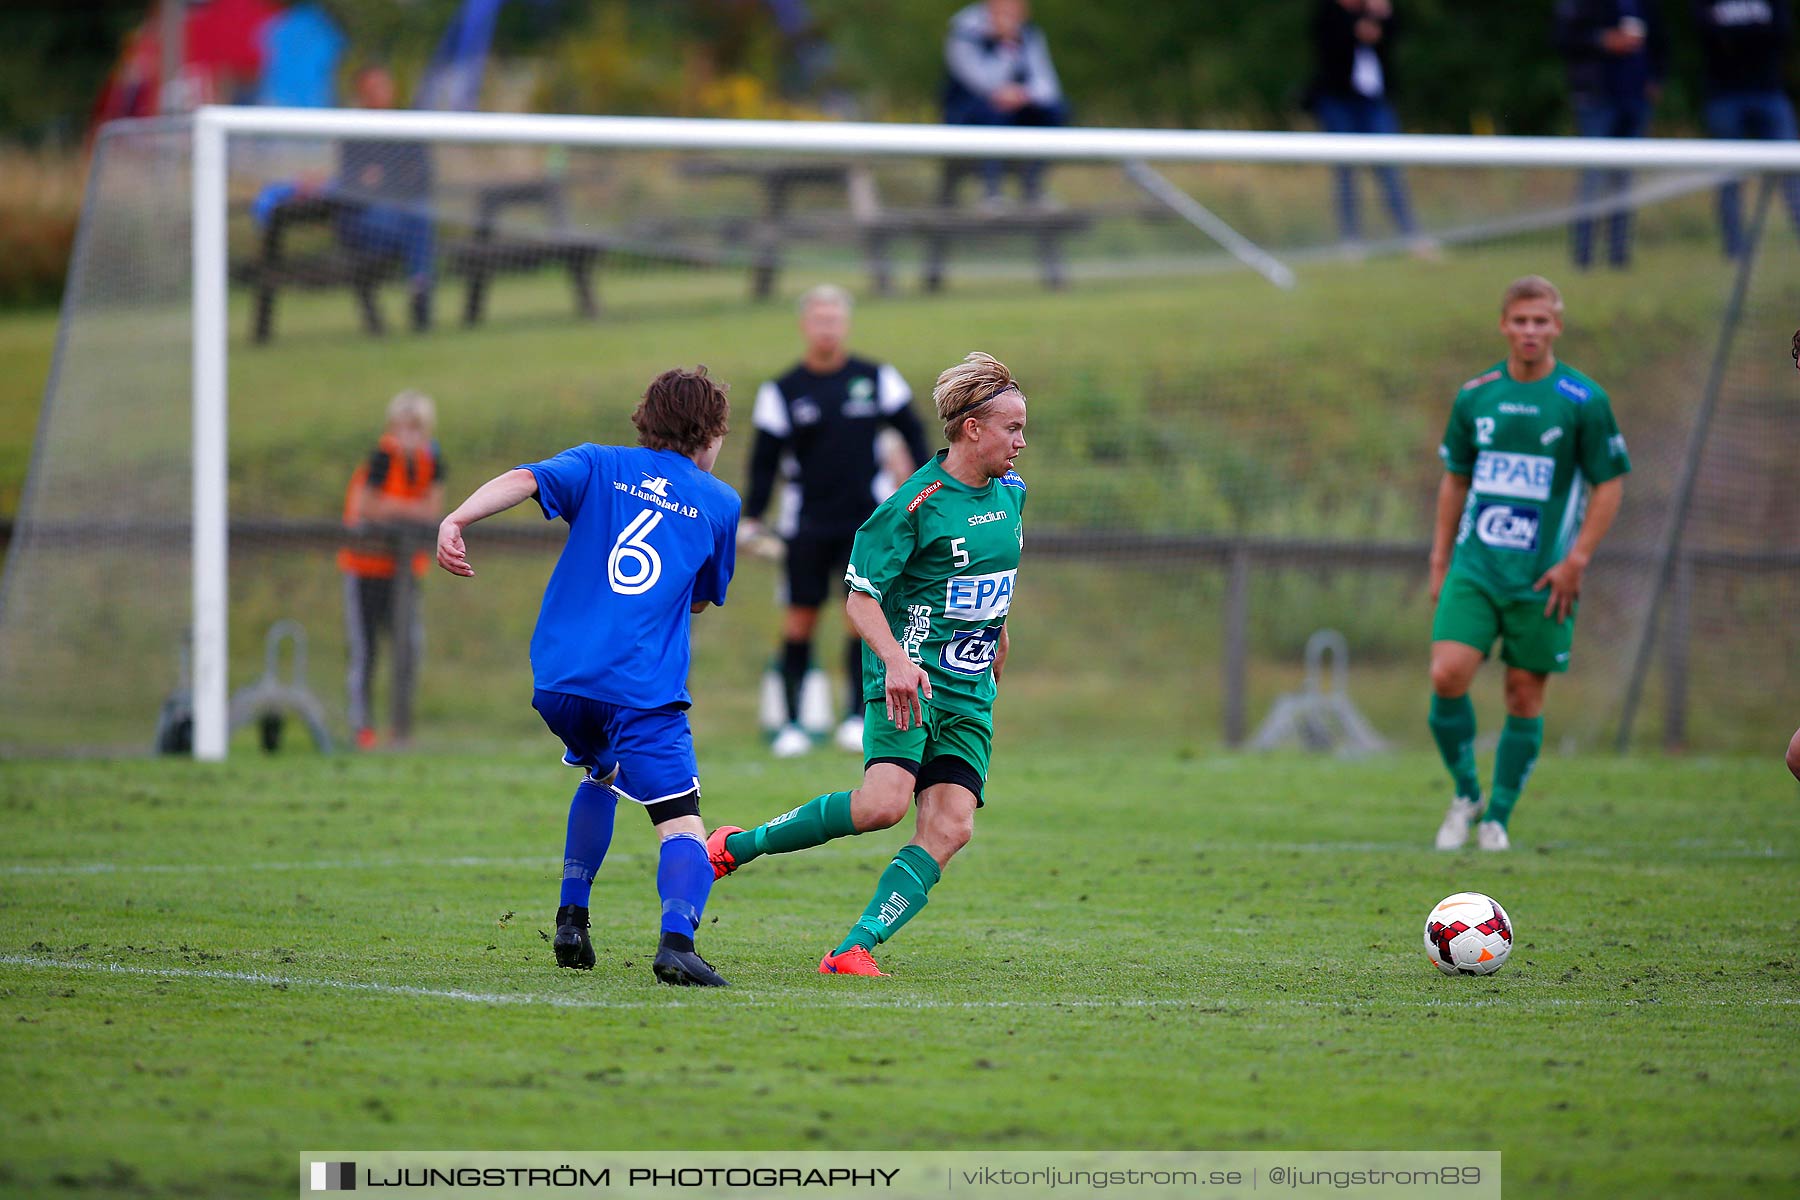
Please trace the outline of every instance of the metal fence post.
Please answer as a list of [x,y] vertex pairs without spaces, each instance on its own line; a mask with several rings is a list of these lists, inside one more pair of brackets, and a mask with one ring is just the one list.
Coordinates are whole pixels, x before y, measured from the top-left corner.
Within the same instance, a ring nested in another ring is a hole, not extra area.
[[1247,688],[1250,552],[1244,542],[1238,542],[1230,549],[1225,604],[1224,651],[1224,737],[1227,745],[1234,748],[1241,746],[1247,737]]

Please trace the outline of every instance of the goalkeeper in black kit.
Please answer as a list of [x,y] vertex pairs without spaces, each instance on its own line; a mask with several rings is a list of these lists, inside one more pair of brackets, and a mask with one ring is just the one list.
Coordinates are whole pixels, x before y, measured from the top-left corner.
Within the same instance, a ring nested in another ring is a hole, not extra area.
[[[739,539],[753,544],[768,537],[762,522],[780,482],[785,482],[790,499],[777,532],[785,539],[786,602],[779,662],[785,713],[771,748],[778,758],[808,753],[813,741],[801,725],[801,693],[812,664],[812,642],[820,607],[829,595],[840,596],[854,534],[883,498],[930,457],[924,429],[912,408],[911,388],[893,366],[851,355],[848,345],[852,300],[842,288],[823,284],[806,292],[799,300],[799,323],[805,346],[802,360],[782,376],[760,386],[753,410],[755,437]],[[852,632],[844,646],[845,714],[835,739],[845,750],[862,750],[862,643]],[[904,443],[904,453],[893,452],[885,462],[881,444],[888,429]]]

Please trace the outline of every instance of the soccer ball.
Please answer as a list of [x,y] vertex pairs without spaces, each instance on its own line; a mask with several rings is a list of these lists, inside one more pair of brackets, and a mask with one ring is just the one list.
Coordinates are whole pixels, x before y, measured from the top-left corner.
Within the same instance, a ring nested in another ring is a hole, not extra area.
[[1513,930],[1508,916],[1496,901],[1481,893],[1461,892],[1449,896],[1434,907],[1426,919],[1423,940],[1428,959],[1446,975],[1466,974],[1488,975],[1498,971],[1505,965],[1513,946]]

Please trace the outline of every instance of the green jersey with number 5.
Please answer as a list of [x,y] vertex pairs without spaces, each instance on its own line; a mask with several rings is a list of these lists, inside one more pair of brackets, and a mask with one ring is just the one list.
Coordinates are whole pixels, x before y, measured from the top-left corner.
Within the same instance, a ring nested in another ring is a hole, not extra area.
[[1559,361],[1547,377],[1530,383],[1515,382],[1503,362],[1464,384],[1455,400],[1439,455],[1449,473],[1470,477],[1471,485],[1455,544],[1451,570],[1485,585],[1496,597],[1511,600],[1544,596],[1533,588],[1542,575],[1566,556],[1584,516],[1587,487],[1624,475],[1632,466],[1606,393],[1594,381]]
[[[1011,603],[1023,544],[1022,525],[1026,485],[1014,471],[975,488],[956,480],[944,469],[945,451],[940,451],[866,519],[856,534],[846,575],[846,585],[879,601],[894,637],[929,677],[934,708],[972,716],[989,714],[995,694],[993,662]],[[866,644],[863,653],[865,702],[884,699],[886,667]]]

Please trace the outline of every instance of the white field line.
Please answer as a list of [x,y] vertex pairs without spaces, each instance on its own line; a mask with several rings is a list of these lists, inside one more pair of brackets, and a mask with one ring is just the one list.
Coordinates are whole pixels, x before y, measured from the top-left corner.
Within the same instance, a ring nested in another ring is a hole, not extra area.
[[[337,871],[376,871],[398,869],[539,868],[553,872],[560,864],[548,856],[452,856],[432,858],[399,857],[235,863],[133,863],[111,862],[65,863],[0,863],[0,876],[72,876],[118,874],[182,874]],[[1542,844],[1552,854],[1579,858],[1630,859],[1657,866],[1659,853],[1675,852],[1678,860],[1792,859],[1793,852],[1770,844],[1728,840],[1684,839],[1669,843],[1627,842],[1574,843],[1567,840]],[[1424,844],[1412,841],[1209,842],[1197,839],[1191,848],[1207,853],[1279,854],[1284,853],[1425,853]],[[607,861],[633,861],[637,856],[630,852],[612,851]],[[1529,854],[1536,848],[1527,846],[1520,853]]]
[[[814,1007],[818,1008],[919,1009],[1078,1009],[1197,1008],[1235,1016],[1272,1008],[1316,1009],[1403,1008],[1456,1010],[1517,1005],[1508,997],[1445,1000],[1425,997],[1407,1002],[1290,998],[1250,1003],[1231,997],[1160,997],[1120,999],[1086,996],[1059,999],[975,1000],[959,1001],[904,995],[884,997],[848,996],[842,990],[778,996],[735,990],[720,995],[735,1008]],[[163,979],[184,979],[253,984],[266,987],[306,987],[408,998],[438,999],[498,1006],[537,1006],[574,1009],[632,1009],[680,1007],[690,1002],[681,999],[627,1000],[527,992],[492,992],[234,970],[144,966],[0,954],[0,966]],[[1800,997],[1769,997],[1752,1000],[1690,999],[1658,1001],[1533,997],[1531,1005],[1562,1008],[1643,1009],[1706,1007],[1771,1007],[1800,1005]]]
[[[409,858],[403,857],[234,863],[129,863],[99,862],[54,864],[22,863],[0,864],[0,876],[38,876],[124,874],[134,873],[157,874],[234,873],[387,870],[398,868],[440,869],[537,867],[552,871],[560,868],[559,860],[540,855],[508,857],[460,856],[429,858]],[[607,860],[630,861],[634,856],[629,853],[610,853]]]

